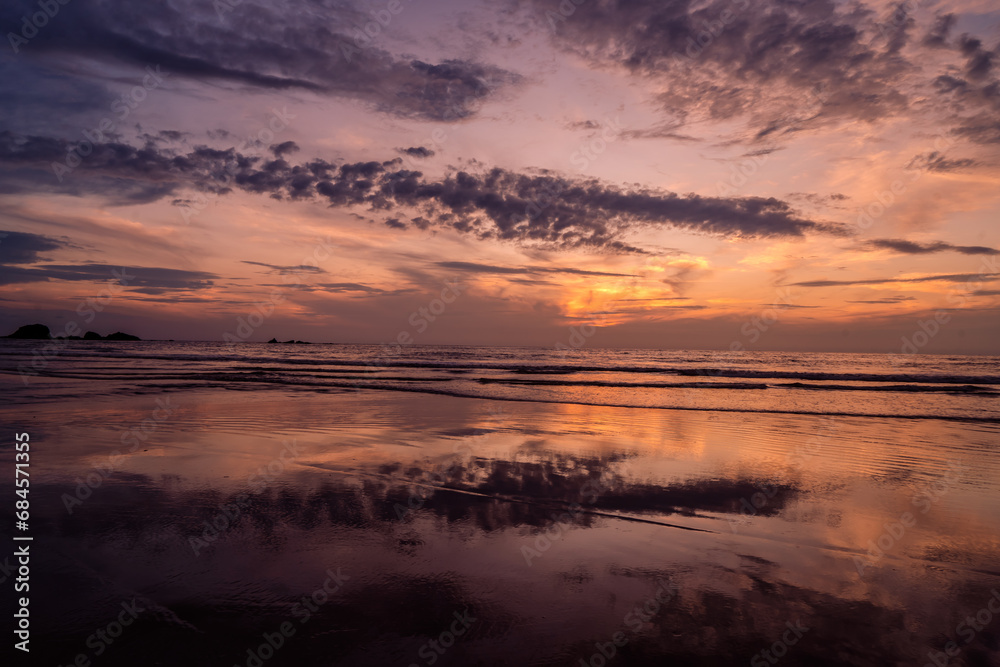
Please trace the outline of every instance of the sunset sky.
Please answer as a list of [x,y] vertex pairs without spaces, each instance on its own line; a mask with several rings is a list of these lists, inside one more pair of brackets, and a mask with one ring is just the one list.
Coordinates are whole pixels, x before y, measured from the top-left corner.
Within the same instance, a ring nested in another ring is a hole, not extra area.
[[[552,345],[570,340],[572,326],[595,324],[586,346],[613,347],[896,352],[924,326],[921,351],[1000,354],[1000,8],[995,1],[907,2],[592,0],[463,2],[439,0],[220,0],[215,1],[12,0],[0,10],[0,238],[0,334],[37,321],[58,333],[69,321],[103,334],[121,330],[145,337],[220,341],[261,304],[265,314],[248,341],[294,338],[319,342],[389,342],[407,331],[415,343]],[[459,295],[424,327],[411,314],[430,307],[457,278]]]

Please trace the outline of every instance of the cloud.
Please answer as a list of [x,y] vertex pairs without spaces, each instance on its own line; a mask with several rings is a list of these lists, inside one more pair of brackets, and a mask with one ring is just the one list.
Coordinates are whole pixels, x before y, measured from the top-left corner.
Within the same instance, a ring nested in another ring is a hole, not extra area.
[[967,255],[995,255],[1000,254],[1000,250],[983,246],[960,246],[941,241],[923,244],[902,239],[875,239],[865,243],[863,247],[875,250],[890,250],[904,254],[928,254],[948,251],[952,251]]
[[816,207],[845,208],[837,202],[847,201],[849,197],[843,194],[835,193],[828,195],[822,195],[815,193],[794,192],[786,195],[787,199],[804,201]]
[[966,34],[959,37],[951,46],[965,61],[964,65],[953,66],[932,81],[938,107],[949,109],[951,113],[952,132],[975,143],[992,144],[1000,142],[1000,80],[996,75],[995,61],[998,53],[983,48],[981,40]]
[[973,159],[960,159],[950,160],[940,153],[936,151],[928,153],[920,154],[913,158],[907,166],[907,169],[925,169],[929,171],[942,172],[952,172],[970,168],[981,164]]
[[6,267],[0,275],[0,284],[10,284],[55,281],[86,282],[119,282],[134,291],[149,294],[158,294],[172,290],[204,289],[213,286],[217,275],[205,272],[156,267],[122,267],[111,265],[91,263],[87,264],[63,265],[52,264],[38,265],[30,268],[20,267]]
[[269,146],[269,150],[277,157],[280,158],[285,155],[300,151],[300,147],[293,141],[286,141],[281,143]]
[[616,299],[614,303],[625,302],[651,302],[674,301],[684,301],[691,300],[691,297],[668,296],[663,297],[653,298],[626,298]]
[[573,121],[566,123],[566,128],[572,130],[593,130],[598,129],[602,126],[597,122],[592,120],[584,120],[580,121]]
[[[47,57],[50,63],[65,62],[69,72],[79,59],[100,60],[142,68],[154,63],[173,76],[228,82],[263,90],[300,90],[358,99],[381,111],[399,116],[436,120],[458,120],[473,115],[478,105],[498,90],[519,84],[519,75],[491,65],[453,58],[436,63],[396,56],[371,42],[358,39],[355,28],[372,20],[365,8],[341,1],[316,2],[296,0],[272,6],[248,1],[235,5],[184,0],[140,6],[126,0],[62,3],[57,17],[20,49],[23,58]],[[35,0],[14,0],[0,4],[0,26],[20,25],[21,16],[39,11]]]
[[[763,238],[800,237],[813,233],[845,236],[850,233],[848,226],[802,218],[786,201],[762,197],[709,197],[635,186],[621,187],[591,178],[564,177],[549,171],[518,172],[497,168],[477,173],[458,171],[437,179],[426,179],[421,172],[401,168],[399,159],[336,164],[320,159],[293,165],[280,157],[272,160],[242,155],[233,149],[225,150],[197,147],[185,154],[148,145],[140,148],[117,142],[94,145],[89,159],[61,184],[50,178],[47,187],[77,195],[89,190],[121,198],[123,190],[143,197],[168,196],[182,186],[223,195],[235,189],[279,199],[318,199],[336,207],[364,206],[385,213],[402,209],[424,228],[448,228],[480,238],[533,244],[560,249],[586,247],[621,253],[644,252],[623,240],[633,230],[662,227],[727,237]],[[18,135],[4,131],[0,133],[0,167],[9,166],[38,179],[56,156],[65,156],[68,142],[55,138]],[[134,180],[131,190],[120,182]]]
[[592,276],[619,277],[635,277],[631,274],[627,274],[586,270],[571,268],[530,266],[526,267],[503,267],[470,262],[454,261],[437,262],[437,266],[448,269],[475,273],[520,275],[527,274],[550,273]]
[[[907,108],[908,98],[896,81],[910,66],[899,54],[909,39],[909,22],[905,19],[881,40],[873,40],[874,14],[868,9],[842,7],[829,0],[806,3],[790,3],[771,0],[750,3],[721,0],[697,3],[686,0],[616,0],[578,5],[570,19],[554,24],[555,43],[598,66],[622,68],[637,76],[654,77],[667,86],[659,101],[665,110],[693,112],[717,121],[745,116],[763,134],[788,131],[799,121],[782,117],[802,104],[801,90],[822,89],[822,105],[816,115],[871,120],[897,114]],[[538,9],[547,23],[547,6]]]
[[948,274],[936,275],[913,278],[890,278],[840,281],[832,280],[821,280],[792,283],[793,286],[812,287],[820,287],[887,284],[896,283],[917,283],[941,281],[958,283],[979,280],[991,281],[1000,277],[1000,273],[966,273],[964,274]]
[[33,264],[41,260],[40,253],[58,250],[65,247],[73,247],[67,241],[30,233],[11,231],[0,231],[0,265]]
[[52,165],[66,166],[66,155],[74,149],[75,143],[56,137],[18,134],[7,130],[0,130],[0,168],[5,167],[0,184],[0,194],[35,193],[56,193],[80,196],[92,193],[103,194],[111,203],[124,204],[149,203],[173,194],[179,184],[176,175],[170,173],[182,165],[172,165],[167,157],[168,153],[151,144],[136,148],[128,144],[113,142],[98,144],[88,156],[75,171],[57,174]]
[[[26,58],[24,52],[18,56],[10,54],[8,38],[0,52],[0,114],[4,128],[28,133],[49,131],[54,122],[64,125],[92,125],[90,117],[96,114],[106,114],[115,97],[103,84],[80,76],[78,72],[60,70],[52,65]],[[3,21],[3,37],[7,37],[9,29],[20,32],[20,14],[15,21]],[[5,4],[0,6],[0,17],[4,16]],[[38,12],[37,4],[32,10]]]
[[256,261],[242,260],[242,263],[251,265],[260,266],[270,269],[268,273],[272,273],[280,275],[291,275],[303,273],[310,273],[314,274],[327,273],[324,269],[314,265],[299,265],[289,266],[275,265]]
[[384,293],[384,290],[361,284],[355,283],[319,283],[315,285],[326,291],[338,293],[355,292],[361,292],[374,294],[377,293]]
[[432,150],[422,146],[420,147],[411,147],[403,149],[398,149],[400,153],[418,158],[428,158],[437,154]]
[[897,296],[893,297],[888,297],[880,299],[868,300],[847,301],[847,303],[868,304],[896,304],[909,301],[915,301],[917,298],[910,296]]
[[137,137],[144,142],[152,144],[171,144],[181,141],[187,137],[189,133],[172,130],[162,130],[153,134],[146,132],[142,132]]
[[[632,228],[663,226],[725,236],[770,237],[799,237],[809,233],[847,234],[846,227],[800,218],[787,203],[771,198],[750,197],[740,198],[704,197],[643,188],[623,188],[592,179],[571,179],[549,173],[519,173],[497,168],[480,173],[460,171],[438,180],[425,180],[420,172],[387,169],[384,163],[370,162],[341,166],[339,171],[310,168],[316,176],[315,193],[335,206],[369,204],[373,209],[392,210],[401,206],[417,210],[423,218],[440,227],[447,227],[482,238],[551,244],[558,247],[599,247],[607,251],[632,252],[637,251],[620,238]],[[266,169],[269,190],[295,197],[302,189],[287,187],[298,176],[305,176],[301,168]],[[249,183],[256,175],[243,179]]]
[[[887,7],[823,0],[792,2],[785,0],[614,0],[568,4],[573,13],[565,17],[552,5],[524,0],[511,0],[507,3],[532,18],[539,29],[549,33],[555,45],[595,67],[621,71],[658,84],[661,91],[655,99],[666,116],[681,121],[668,129],[679,137],[678,127],[706,122],[743,121],[745,131],[735,140],[749,142],[781,140],[804,130],[845,121],[875,122],[925,112],[980,142],[998,137],[995,53],[984,48],[978,39],[965,35],[951,42],[948,35],[957,17],[943,14],[925,20],[923,12],[912,12],[913,3],[894,3]],[[937,79],[944,61],[954,94],[943,89]],[[968,112],[977,108],[984,113],[971,120]],[[952,107],[944,97],[960,97]]]
[[320,291],[332,293],[354,293],[358,292],[373,295],[382,295],[403,293],[407,293],[416,290],[395,290],[391,292],[363,284],[347,282],[333,283],[307,283],[300,283],[278,284],[263,284],[259,286],[268,287],[290,288],[310,292]]
[[947,42],[949,34],[956,22],[957,16],[951,13],[936,16],[934,25],[927,33],[921,42],[926,46],[938,48],[944,48],[948,46]]

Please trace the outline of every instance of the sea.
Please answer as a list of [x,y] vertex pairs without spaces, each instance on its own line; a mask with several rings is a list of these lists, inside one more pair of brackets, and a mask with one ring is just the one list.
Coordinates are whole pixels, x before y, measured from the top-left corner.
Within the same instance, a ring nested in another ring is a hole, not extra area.
[[0,553],[3,615],[13,645],[16,576],[29,576],[31,660],[50,665],[390,666],[839,665],[1000,666],[1000,357],[970,356],[522,348],[509,347],[3,340],[0,344],[0,533],[7,545],[30,545],[30,573],[19,573],[13,546]]
[[[57,343],[49,363],[38,341],[8,341],[0,349],[0,371],[27,380],[45,379],[44,384],[24,381],[25,387],[63,388],[86,386],[88,395],[135,391],[222,388],[237,390],[293,389],[308,392],[372,389],[515,401],[694,410],[969,420],[1000,422],[1000,357],[931,355],[575,349],[450,346],[402,346],[307,344],[235,344],[212,342],[148,342],[112,343],[69,341]],[[33,400],[31,391],[21,393],[21,400]]]

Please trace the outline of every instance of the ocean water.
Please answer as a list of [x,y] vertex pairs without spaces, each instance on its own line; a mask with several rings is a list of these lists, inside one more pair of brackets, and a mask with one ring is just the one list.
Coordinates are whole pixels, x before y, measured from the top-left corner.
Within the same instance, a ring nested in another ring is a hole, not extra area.
[[350,389],[376,389],[507,400],[616,406],[800,414],[854,415],[1000,421],[1000,357],[874,354],[676,351],[518,348],[443,346],[302,345],[171,342],[114,343],[66,342],[49,363],[34,353],[43,346],[35,341],[9,341],[0,348],[0,371],[49,390],[82,386],[77,380],[86,380],[88,394],[187,388],[267,389],[286,388],[317,392]]
[[[33,660],[67,666],[82,656],[96,665],[568,665],[969,665],[1000,665],[1000,589],[1000,359],[987,357],[575,350],[417,346],[397,351],[374,346],[69,342],[42,364],[39,341],[0,342],[1,470],[14,470],[13,432],[31,434]],[[13,525],[13,474],[0,476],[0,520],[7,536]],[[114,628],[126,605],[140,610],[128,627]]]

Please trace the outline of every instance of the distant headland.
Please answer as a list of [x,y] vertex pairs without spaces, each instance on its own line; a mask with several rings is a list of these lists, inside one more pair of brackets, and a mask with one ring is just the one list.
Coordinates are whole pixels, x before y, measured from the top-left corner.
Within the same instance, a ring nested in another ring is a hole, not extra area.
[[121,332],[117,332],[104,336],[89,330],[82,336],[61,336],[53,338],[49,329],[46,325],[40,324],[32,324],[19,327],[14,333],[2,337],[9,339],[52,340],[88,340],[111,341],[139,341],[142,339],[133,335]]
[[[0,337],[4,339],[40,340],[61,340],[112,341],[141,341],[142,339],[131,334],[121,332],[117,332],[104,336],[92,331],[88,331],[82,336],[75,335],[65,336],[52,336],[49,328],[42,324],[32,324],[19,327],[14,333]],[[295,340],[279,341],[273,338],[267,343],[278,344],[290,344],[309,345],[308,341]]]

